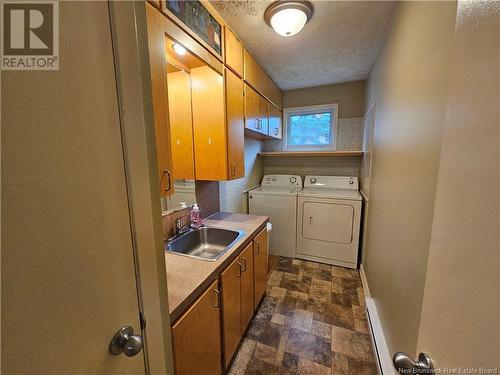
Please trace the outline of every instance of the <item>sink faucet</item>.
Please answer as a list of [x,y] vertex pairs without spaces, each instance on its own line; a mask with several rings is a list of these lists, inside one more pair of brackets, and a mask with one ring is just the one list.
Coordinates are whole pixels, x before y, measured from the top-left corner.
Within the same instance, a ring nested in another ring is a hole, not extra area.
[[175,236],[179,235],[187,229],[189,225],[189,219],[183,226],[182,222],[184,218],[188,218],[190,216],[189,212],[188,214],[183,215],[175,219]]

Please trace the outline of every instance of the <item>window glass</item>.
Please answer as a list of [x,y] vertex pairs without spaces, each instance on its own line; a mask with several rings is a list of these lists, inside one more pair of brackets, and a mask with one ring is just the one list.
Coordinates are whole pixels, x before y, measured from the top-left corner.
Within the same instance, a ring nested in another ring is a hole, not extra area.
[[320,112],[322,113],[291,114],[289,118],[288,141],[288,147],[307,146],[326,146],[330,145],[332,139],[331,132],[331,122],[332,112]]

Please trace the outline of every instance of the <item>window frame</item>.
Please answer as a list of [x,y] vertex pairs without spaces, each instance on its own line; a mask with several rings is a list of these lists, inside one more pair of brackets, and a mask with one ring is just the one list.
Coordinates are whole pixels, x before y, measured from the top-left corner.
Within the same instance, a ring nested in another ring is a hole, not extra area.
[[[338,116],[338,103],[331,103],[331,104],[297,107],[284,108],[283,113],[284,126],[283,127],[283,151],[288,151],[292,152],[297,151],[336,151]],[[324,113],[326,112],[330,112],[332,113],[330,125],[330,143],[324,146],[318,145],[296,146],[289,146],[289,133],[290,117],[293,115],[299,115],[320,113]]]

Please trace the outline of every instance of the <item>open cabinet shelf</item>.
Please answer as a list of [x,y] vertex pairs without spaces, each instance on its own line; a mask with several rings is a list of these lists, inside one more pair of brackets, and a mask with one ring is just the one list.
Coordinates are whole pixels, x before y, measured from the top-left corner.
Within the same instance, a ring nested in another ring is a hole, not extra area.
[[302,152],[262,152],[257,155],[264,157],[304,157],[315,156],[322,157],[320,156],[326,157],[325,156],[329,157],[342,156],[362,156],[364,151],[306,151]]

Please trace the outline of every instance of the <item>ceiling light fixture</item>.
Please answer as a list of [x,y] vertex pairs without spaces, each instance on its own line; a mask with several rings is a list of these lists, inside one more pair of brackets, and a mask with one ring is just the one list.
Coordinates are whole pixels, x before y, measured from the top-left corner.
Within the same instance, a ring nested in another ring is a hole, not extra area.
[[281,0],[273,3],[267,8],[264,14],[264,18],[267,24],[273,28],[277,34],[287,37],[294,35],[301,31],[302,29],[312,16],[313,12],[313,5],[308,1],[293,1]]
[[172,46],[172,47],[177,54],[181,56],[186,54],[187,50],[181,45],[177,43],[174,43]]

